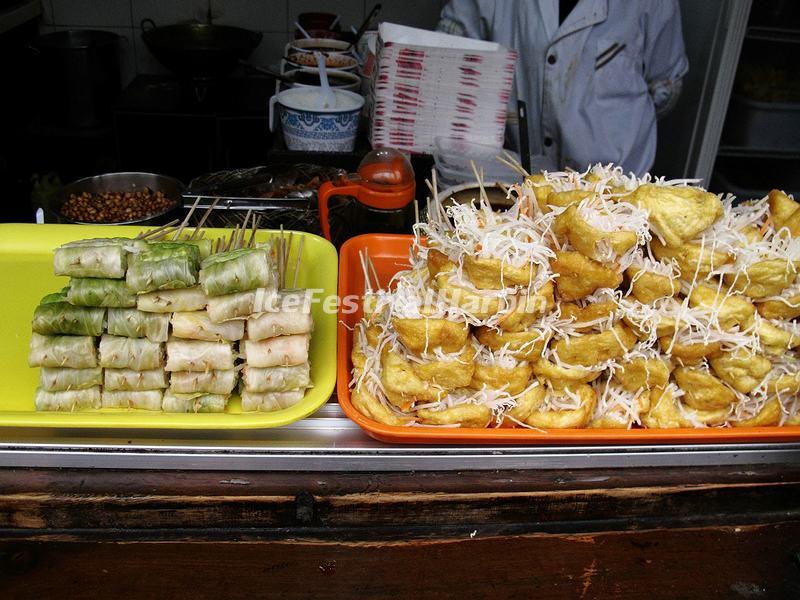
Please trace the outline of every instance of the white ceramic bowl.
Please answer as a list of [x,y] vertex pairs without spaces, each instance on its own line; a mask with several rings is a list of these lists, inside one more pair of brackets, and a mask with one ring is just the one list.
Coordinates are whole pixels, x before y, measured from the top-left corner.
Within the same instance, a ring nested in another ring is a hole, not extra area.
[[351,152],[354,147],[364,98],[356,93],[338,89],[332,90],[337,100],[337,107],[325,109],[318,109],[316,104],[319,88],[309,86],[292,88],[276,94],[269,101],[269,117],[270,129],[274,132],[276,106],[287,149],[295,151],[335,152]]

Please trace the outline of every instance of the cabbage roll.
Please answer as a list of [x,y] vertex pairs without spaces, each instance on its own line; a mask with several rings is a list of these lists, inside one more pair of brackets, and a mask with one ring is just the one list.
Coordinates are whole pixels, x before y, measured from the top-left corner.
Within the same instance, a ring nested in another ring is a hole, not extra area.
[[76,369],[76,368],[42,367],[40,373],[40,385],[41,389],[51,392],[57,391],[80,390],[86,389],[103,384],[103,372],[100,367],[84,368]]
[[47,391],[41,388],[37,388],[35,395],[35,407],[37,411],[71,411],[89,409],[99,409],[101,406],[101,394],[99,386],[94,386],[86,389],[59,391]]
[[278,296],[275,290],[264,288],[260,288],[255,290],[215,297],[209,297],[207,309],[211,320],[218,323],[234,319],[243,319],[253,314],[276,310]]
[[101,337],[99,347],[100,366],[105,368],[124,369],[130,369],[142,371],[163,367],[163,357],[164,353],[163,344],[151,341],[145,338],[133,338],[114,336],[106,334]]
[[214,297],[263,288],[273,290],[277,289],[277,270],[268,250],[264,248],[244,248],[212,255],[203,261],[200,273],[200,283],[208,297]]
[[305,395],[305,390],[295,390],[283,392],[273,392],[265,393],[251,392],[244,390],[241,395],[241,408],[243,412],[259,411],[266,412],[274,411],[291,407],[301,401]]
[[44,297],[34,312],[32,327],[33,331],[43,335],[77,335],[98,336],[103,333],[105,315],[106,311],[104,308],[90,308],[78,306],[74,306],[67,301],[66,289],[58,293],[50,294]]
[[107,332],[112,335],[125,337],[144,338],[154,342],[166,342],[169,334],[169,315],[144,312],[134,308],[119,309],[115,308],[108,309]]
[[243,353],[248,366],[263,368],[268,367],[300,365],[308,362],[308,352],[310,335],[300,335],[283,336],[257,341],[247,339],[242,341]]
[[175,393],[184,394],[204,393],[228,395],[232,392],[236,384],[238,376],[236,368],[228,370],[214,370],[206,372],[178,371],[170,373],[170,390]]
[[244,389],[251,392],[281,392],[303,388],[311,387],[310,368],[308,362],[300,365],[263,368],[259,368],[248,365],[243,368],[243,377]]
[[200,256],[197,246],[184,242],[157,242],[149,245],[148,249],[133,256],[129,262],[126,280],[129,288],[136,293],[142,293],[160,290],[186,288],[194,286],[197,282]]
[[305,334],[311,333],[313,329],[313,320],[310,314],[295,312],[288,312],[272,313],[267,312],[248,318],[247,323],[248,338],[255,341],[284,335]]
[[91,336],[44,336],[34,332],[31,338],[29,358],[29,367],[59,367],[80,369],[98,366],[95,338]]
[[102,392],[101,403],[103,408],[126,408],[155,411],[161,411],[163,392],[160,390],[135,391],[125,390],[112,390],[104,389]]
[[206,311],[197,311],[193,312],[177,312],[172,315],[172,332],[174,337],[210,341],[233,341],[240,340],[244,335],[245,321],[229,321],[222,323],[215,323],[211,321]]
[[229,370],[234,368],[235,357],[232,344],[228,342],[216,342],[193,340],[183,340],[172,337],[167,343],[167,361],[165,369],[169,371],[198,371],[202,372],[216,370]]
[[63,275],[80,278],[104,278],[121,279],[125,277],[129,252],[139,251],[147,247],[147,243],[141,240],[135,240],[124,238],[99,238],[73,242],[63,245],[54,251],[54,270],[56,275]]
[[138,371],[130,369],[109,369],[104,369],[104,390],[115,391],[139,391],[165,389],[168,385],[166,372],[161,368]]
[[140,311],[156,313],[187,312],[206,309],[207,297],[200,287],[196,287],[168,290],[155,291],[137,296],[137,307]]
[[67,294],[67,301],[74,305],[92,307],[118,307],[123,308],[136,306],[136,296],[127,286],[125,280],[121,279],[89,278],[71,278]]
[[213,243],[211,239],[207,238],[193,239],[182,239],[178,240],[178,241],[196,246],[198,248],[199,254],[201,261],[206,258],[212,254],[212,247]]
[[177,394],[167,389],[163,397],[162,408],[165,412],[178,413],[202,412],[213,413],[220,413],[224,412],[229,397],[227,395],[207,394]]

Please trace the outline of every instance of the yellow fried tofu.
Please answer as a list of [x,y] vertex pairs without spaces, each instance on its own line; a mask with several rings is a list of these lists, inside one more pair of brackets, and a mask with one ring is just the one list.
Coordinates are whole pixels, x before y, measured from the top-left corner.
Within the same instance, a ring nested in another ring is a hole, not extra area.
[[515,267],[498,259],[480,259],[465,255],[463,262],[465,272],[470,281],[479,289],[493,289],[497,290],[515,286],[528,286],[538,272],[537,266],[531,263],[522,267]]
[[400,340],[405,347],[416,354],[421,354],[426,351],[431,352],[439,348],[446,353],[456,352],[466,344],[469,334],[469,328],[466,323],[434,318],[411,319],[393,318],[392,324]]
[[537,193],[537,202],[542,212],[549,212],[552,206],[561,208],[580,203],[582,200],[593,197],[595,193],[589,190],[567,190],[563,191],[550,191],[543,202],[539,201],[539,196]]
[[557,217],[554,226],[554,230],[557,234],[566,236],[572,246],[583,255],[597,261],[607,260],[609,249],[618,257],[623,255],[637,244],[637,236],[635,232],[627,231],[606,232],[592,226],[580,215],[577,205],[573,204]]
[[771,394],[782,397],[788,395],[792,395],[800,393],[800,372],[795,373],[786,373],[772,379],[767,382],[767,391]]
[[718,356],[709,360],[710,365],[716,375],[723,381],[740,393],[747,394],[754,390],[773,367],[771,361],[763,356],[752,354],[741,349],[729,352],[725,352]]
[[719,379],[704,369],[687,367],[679,367],[674,370],[673,375],[677,384],[686,394],[682,399],[685,405],[698,410],[711,410],[728,407],[733,403],[736,397],[733,391],[729,388]]
[[427,255],[427,267],[431,278],[434,278],[441,273],[445,273],[454,270],[456,266],[444,253],[434,248],[429,248]]
[[685,243],[676,247],[665,246],[657,239],[652,239],[650,245],[653,255],[660,261],[674,260],[680,271],[682,280],[692,282],[696,272],[698,280],[703,280],[707,278],[712,270],[733,262],[733,256],[719,250],[713,250],[708,246],[695,241]]
[[674,393],[675,389],[671,386],[666,388],[654,388],[650,393],[650,409],[642,415],[642,422],[646,427],[655,429],[692,428],[705,425],[710,426],[723,424],[731,413],[729,407],[706,411],[698,410],[683,405]]
[[[614,429],[627,429],[633,422],[631,415],[626,410],[616,405],[602,414],[598,414],[600,407],[598,406],[591,420],[586,427],[591,428]],[[650,392],[644,391],[633,400],[633,404],[638,415],[642,415],[648,411],[650,407]]]
[[751,298],[757,299],[780,295],[782,291],[791,285],[795,280],[800,269],[800,261],[788,261],[781,259],[771,259],[755,262],[746,268],[745,273],[725,274],[723,279],[733,290],[738,291]]
[[480,390],[485,387],[497,390],[502,390],[511,395],[515,395],[520,393],[528,386],[532,374],[532,370],[529,363],[523,363],[515,367],[508,368],[497,365],[488,365],[478,363],[474,365],[474,371],[469,387]]
[[800,293],[789,295],[781,300],[767,300],[756,303],[756,309],[761,316],[767,319],[771,319],[792,320],[800,317]]
[[502,300],[496,296],[482,295],[464,287],[456,285],[451,282],[450,274],[446,273],[440,273],[435,279],[437,288],[442,298],[448,303],[459,307],[479,319],[487,319],[498,312],[503,305]]
[[570,251],[556,251],[556,258],[551,261],[551,267],[558,276],[556,280],[556,288],[562,301],[574,301],[586,296],[601,288],[616,288],[623,280],[622,274],[614,269],[605,266],[589,258],[578,252]]
[[366,388],[366,386],[360,385],[355,388],[351,394],[351,400],[355,408],[364,415],[374,420],[384,424],[396,426],[401,426],[412,420],[410,417],[405,419],[397,415],[391,411],[385,406],[371,393]]
[[485,326],[477,327],[475,334],[479,342],[492,350],[499,350],[505,347],[511,356],[519,360],[532,360],[540,357],[545,346],[549,340],[549,335],[540,329],[534,329],[517,332],[509,332]]
[[638,187],[626,200],[648,211],[651,228],[662,237],[668,247],[677,248],[711,226],[723,213],[722,203],[716,195],[695,187],[665,186],[645,184]]
[[529,294],[522,292],[510,297],[508,301],[512,303],[512,309],[500,318],[497,325],[505,331],[514,332],[524,331],[532,324],[538,321],[540,317],[552,311],[555,306],[554,291],[554,284],[549,281],[544,284],[534,293]]
[[476,354],[476,348],[468,342],[454,360],[424,360],[423,362],[407,361],[414,374],[421,379],[442,389],[450,390],[467,387],[473,378],[475,369],[474,359]]
[[757,414],[749,418],[741,420],[732,420],[731,423],[734,427],[751,427],[774,426],[779,424],[782,412],[780,403],[777,398],[772,398],[765,403],[763,407],[759,410]]
[[594,327],[594,322],[600,320],[607,321],[616,314],[616,304],[609,300],[590,304],[585,307],[581,307],[574,303],[564,302],[560,303],[561,311],[561,318],[571,320],[576,330],[580,332],[585,331]]
[[722,350],[721,343],[717,342],[707,343],[696,343],[684,344],[672,341],[672,337],[667,336],[659,338],[659,344],[661,351],[670,356],[681,366],[690,366],[697,365],[705,359],[713,358],[721,355]]
[[363,347],[362,336],[357,334],[357,330],[353,337],[353,346],[351,352],[351,360],[354,368],[361,369],[365,368],[366,358]]
[[784,192],[780,190],[774,189],[768,193],[769,214],[776,229],[780,229],[785,226],[791,231],[792,235],[796,237],[800,232],[798,228],[798,219],[800,219],[800,204],[791,198]]
[[636,344],[637,338],[627,326],[621,323],[616,323],[611,330],[558,340],[551,346],[562,362],[570,365],[593,366],[608,360],[621,357]]
[[547,206],[547,197],[553,190],[552,185],[548,184],[546,179],[542,173],[536,173],[525,178],[524,184],[532,189],[538,206],[542,212],[549,212],[549,208]]
[[483,428],[488,426],[491,420],[492,414],[491,410],[487,406],[471,403],[466,403],[442,410],[422,409],[418,409],[416,413],[422,423],[432,425],[444,425],[459,424],[463,427],[472,428]]
[[[588,424],[594,412],[597,401],[597,397],[594,391],[590,386],[584,384],[570,386],[569,390],[580,399],[579,407],[575,409],[557,410],[545,410],[541,407],[530,414],[525,421],[530,426],[549,429],[583,428]],[[547,395],[563,396],[565,392],[548,390]]]
[[742,330],[750,325],[755,314],[755,307],[751,301],[745,297],[734,295],[726,295],[726,290],[699,283],[691,292],[689,296],[689,305],[693,308],[702,307],[714,311],[718,316],[719,323],[722,328],[728,330],[738,325]]
[[631,266],[626,270],[626,274],[631,281],[631,292],[638,301],[646,304],[650,304],[658,299],[666,297],[671,297],[677,294],[680,288],[677,278],[673,278],[666,275],[650,272],[644,272],[639,268],[635,266]]
[[546,391],[544,386],[539,385],[532,388],[519,396],[516,400],[515,406],[506,413],[505,417],[501,423],[501,427],[514,427],[518,424],[514,420],[524,423],[531,413],[542,405],[545,397]]
[[665,387],[669,381],[670,373],[670,365],[668,361],[658,358],[634,358],[621,364],[619,369],[614,369],[612,377],[625,391],[632,392],[642,389],[649,390],[655,387]]
[[594,370],[578,367],[562,367],[544,358],[541,358],[532,364],[534,373],[541,382],[549,384],[554,390],[561,390],[568,386],[579,384],[588,383],[595,380],[601,375],[602,371],[598,370]]
[[398,354],[395,350],[390,349],[383,352],[381,358],[382,367],[380,377],[382,383],[388,399],[402,410],[408,410],[413,402],[424,401],[437,401],[442,393],[442,389],[435,386],[429,382],[424,380],[415,373],[411,363]]
[[766,320],[761,320],[758,326],[757,330],[764,352],[769,355],[782,355],[788,350],[797,347],[800,343],[800,335],[796,335],[792,331],[788,331],[773,324]]

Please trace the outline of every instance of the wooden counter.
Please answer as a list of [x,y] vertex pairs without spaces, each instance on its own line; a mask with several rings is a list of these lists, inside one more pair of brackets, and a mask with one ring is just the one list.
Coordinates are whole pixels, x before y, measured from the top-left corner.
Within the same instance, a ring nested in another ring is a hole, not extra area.
[[0,469],[0,598],[354,598],[800,598],[800,469],[792,465],[737,465],[709,467],[466,472],[346,473]]

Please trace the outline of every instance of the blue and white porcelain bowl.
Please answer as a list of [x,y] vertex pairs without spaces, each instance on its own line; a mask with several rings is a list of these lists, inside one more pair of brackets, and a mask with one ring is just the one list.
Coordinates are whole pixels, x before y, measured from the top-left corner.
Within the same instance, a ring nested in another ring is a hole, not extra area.
[[359,124],[361,110],[364,104],[364,98],[357,93],[336,89],[332,90],[336,98],[335,107],[318,109],[319,87],[309,86],[289,89],[281,92],[270,98],[269,111],[270,128],[274,131],[276,104],[285,142],[289,150],[324,152],[351,152],[354,146]]

